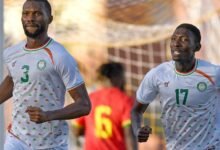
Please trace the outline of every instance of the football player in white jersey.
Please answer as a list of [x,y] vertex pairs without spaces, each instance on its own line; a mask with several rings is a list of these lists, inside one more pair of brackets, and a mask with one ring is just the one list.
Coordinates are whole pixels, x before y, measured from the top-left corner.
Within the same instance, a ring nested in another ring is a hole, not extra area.
[[[23,6],[21,21],[22,19],[23,28],[27,38],[26,40],[14,46],[7,48],[4,52],[4,61],[8,70],[8,74],[1,84],[0,87],[0,104],[12,97],[13,101],[12,123],[9,127],[4,147],[5,150],[34,150],[38,149],[47,150],[67,150],[68,132],[68,126],[65,120],[72,119],[89,114],[91,107],[90,100],[82,78],[78,70],[77,65],[74,59],[63,46],[48,36],[48,27],[53,19],[51,12],[51,6],[47,0],[26,0]],[[65,93],[67,90],[75,102],[65,107],[64,106]]]
[[161,119],[165,132],[167,150],[220,150],[220,127],[218,124],[218,115],[219,103],[217,88],[219,84],[217,79],[219,75],[219,67],[203,60],[195,58],[195,53],[200,50],[201,46],[200,42],[201,38],[200,32],[198,28],[191,24],[180,24],[173,33],[170,44],[172,59],[171,61],[163,63],[152,69],[146,74],[137,91],[137,100],[132,111],[132,124],[133,130],[136,135],[139,142],[146,142],[151,133],[151,129],[148,125],[142,126],[141,123],[143,114],[150,102],[154,100],[156,96],[158,96],[161,104]]

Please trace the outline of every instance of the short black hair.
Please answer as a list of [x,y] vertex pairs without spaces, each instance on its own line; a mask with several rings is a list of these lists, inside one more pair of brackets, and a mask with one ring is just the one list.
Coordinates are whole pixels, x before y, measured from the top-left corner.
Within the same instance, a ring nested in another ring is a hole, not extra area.
[[184,28],[189,30],[195,35],[197,42],[199,42],[200,44],[201,40],[201,35],[200,31],[197,27],[192,24],[186,23],[182,23],[184,24],[180,24],[179,27],[178,25],[176,29],[180,28]]
[[124,79],[124,75],[125,71],[124,67],[121,63],[117,62],[107,62],[109,63],[105,63],[100,66],[98,70],[99,75],[100,75],[109,79],[112,85],[117,87],[121,89],[122,90],[124,90],[124,82],[122,85],[122,83]]
[[40,2],[44,3],[44,5],[49,15],[52,15],[52,10],[51,5],[48,0],[25,0],[28,1],[33,1]]

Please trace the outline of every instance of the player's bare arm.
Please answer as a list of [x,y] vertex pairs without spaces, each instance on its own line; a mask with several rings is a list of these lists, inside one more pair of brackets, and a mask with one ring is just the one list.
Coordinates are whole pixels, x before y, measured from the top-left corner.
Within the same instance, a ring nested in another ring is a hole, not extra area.
[[2,83],[1,82],[0,88],[0,92],[1,90],[0,95],[0,104],[1,104],[7,100],[12,97],[13,87],[14,86],[12,78],[10,76],[6,76]]
[[123,130],[126,143],[126,149],[129,150],[137,150],[137,143],[133,133],[131,125],[129,125],[125,127],[124,126]]
[[80,140],[80,136],[84,136],[85,134],[85,128],[84,127],[80,127],[72,126],[74,127],[70,128],[72,132],[75,137],[74,141],[73,141],[77,147],[82,147],[83,144]]
[[71,96],[74,100],[75,102],[61,109],[52,111],[43,111],[42,109],[35,107],[28,107],[26,111],[29,115],[30,116],[30,120],[37,123],[42,123],[47,121],[56,120],[63,120],[72,119],[86,115],[88,115],[91,109],[91,105],[89,97],[84,84],[83,84],[79,86],[69,91],[69,92]]
[[146,125],[146,126],[141,127],[142,117],[142,116],[149,104],[142,104],[136,101],[133,107],[131,115],[132,121],[132,125],[133,131],[139,143],[140,142],[145,142],[147,141],[150,134],[151,134],[152,130],[149,126]]
[[79,136],[84,136],[85,134],[85,128],[83,127],[79,127],[73,126],[73,128],[71,128],[73,133],[76,137],[77,138],[81,137]]

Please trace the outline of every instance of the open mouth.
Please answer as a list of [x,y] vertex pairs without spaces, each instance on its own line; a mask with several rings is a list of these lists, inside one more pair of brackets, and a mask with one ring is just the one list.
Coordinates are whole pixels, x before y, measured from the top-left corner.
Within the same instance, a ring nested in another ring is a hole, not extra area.
[[182,53],[180,51],[176,51],[177,50],[173,51],[173,54],[176,55],[178,55]]
[[37,26],[26,26],[26,30],[30,31],[28,32],[33,32],[39,29],[38,28]]

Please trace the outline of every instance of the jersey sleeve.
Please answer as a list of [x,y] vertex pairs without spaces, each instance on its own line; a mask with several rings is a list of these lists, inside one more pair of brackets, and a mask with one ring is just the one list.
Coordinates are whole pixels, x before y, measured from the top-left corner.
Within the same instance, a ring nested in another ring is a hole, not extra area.
[[156,84],[156,69],[153,69],[151,70],[146,74],[139,87],[136,93],[136,95],[137,101],[143,104],[148,104],[154,100],[158,93],[158,88]]
[[220,90],[220,66],[218,66],[216,70],[217,70],[216,73],[215,81],[217,90]]
[[7,50],[7,49],[3,51],[3,59],[4,67],[7,73],[7,75],[11,76],[10,69],[9,71],[8,64],[8,59],[7,55],[8,57]]
[[123,109],[122,118],[122,122],[121,123],[122,127],[125,127],[131,124],[131,117],[130,113],[133,105],[133,100],[130,98],[128,98],[124,100],[125,102]]
[[67,52],[63,54],[62,53],[62,58],[60,55],[59,60],[57,65],[56,63],[56,68],[60,75],[65,85],[67,90],[73,89],[74,88],[80,85],[80,84],[84,83],[83,79],[81,75],[77,66],[77,64],[73,57],[68,53]]
[[77,128],[85,128],[85,117],[79,117],[81,118],[77,118],[73,120],[73,126]]

